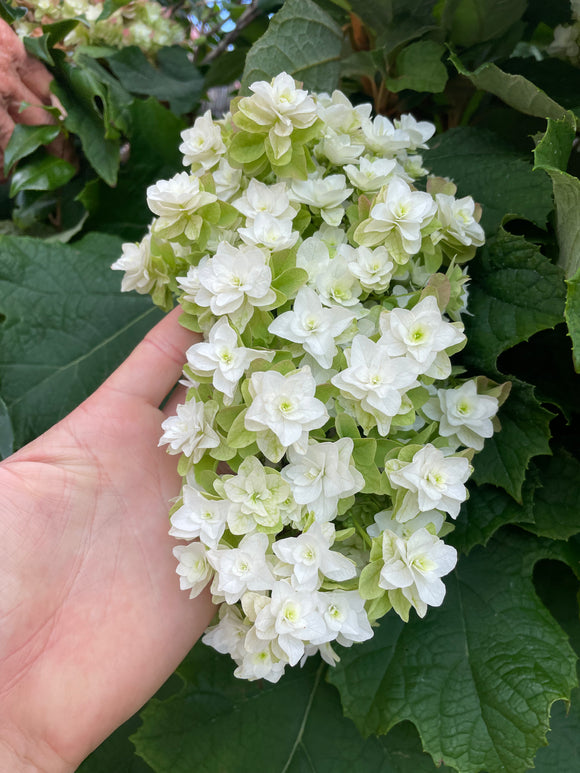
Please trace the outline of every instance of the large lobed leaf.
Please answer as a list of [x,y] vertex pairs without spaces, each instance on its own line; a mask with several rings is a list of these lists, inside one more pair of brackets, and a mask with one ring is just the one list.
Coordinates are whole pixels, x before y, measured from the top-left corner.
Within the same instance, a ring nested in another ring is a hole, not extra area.
[[120,274],[110,270],[110,265],[121,253],[121,239],[103,234],[90,234],[73,246],[49,243],[26,237],[0,236],[0,314],[4,317],[0,327],[0,391],[11,416],[16,448],[25,444],[64,416],[91,393],[127,355],[160,315],[148,298],[120,293]]
[[415,732],[409,725],[402,726],[385,738],[363,739],[352,722],[342,716],[338,694],[322,679],[327,666],[309,660],[303,669],[291,669],[276,686],[265,682],[251,683],[233,678],[231,660],[199,644],[181,670],[186,682],[180,693],[164,701],[152,700],[142,713],[143,725],[132,738],[138,753],[156,773],[203,773],[263,771],[269,773],[416,773],[434,773],[433,763],[422,750]]
[[310,90],[329,93],[338,86],[343,39],[342,30],[335,21],[312,0],[287,0],[280,11],[273,17],[265,34],[254,44],[247,57],[242,83],[242,91],[246,90],[251,83],[261,80],[269,81],[281,72],[286,71]]
[[568,698],[576,682],[576,657],[563,631],[536,596],[531,579],[534,562],[549,548],[520,534],[506,534],[487,549],[477,548],[461,560],[453,577],[447,579],[447,597],[441,609],[430,609],[424,620],[412,619],[407,625],[390,615],[384,619],[373,640],[341,653],[342,660],[328,678],[340,689],[343,707],[364,734],[384,733],[402,720],[410,720],[417,726],[424,746],[436,762],[442,761],[463,773],[522,773],[531,765],[537,749],[544,744],[552,702]]
[[496,373],[496,360],[501,353],[544,329],[555,327],[563,319],[565,296],[565,289],[563,272],[542,255],[538,248],[524,239],[501,231],[495,238],[489,240],[469,267],[471,279],[469,287],[469,315],[464,318],[468,343],[462,358],[470,367],[492,374]]
[[458,196],[471,196],[483,206],[482,224],[488,236],[495,233],[503,221],[512,217],[528,219],[541,227],[545,226],[547,218],[553,207],[551,187],[549,181],[539,170],[534,172],[528,160],[492,132],[471,127],[460,127],[436,136],[431,142],[431,148],[424,153],[425,166],[435,174],[453,179],[458,189]]

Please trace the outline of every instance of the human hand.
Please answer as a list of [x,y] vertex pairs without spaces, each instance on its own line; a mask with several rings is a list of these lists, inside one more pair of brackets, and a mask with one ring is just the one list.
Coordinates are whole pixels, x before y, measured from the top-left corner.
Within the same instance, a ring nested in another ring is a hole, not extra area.
[[[180,480],[176,470],[176,458],[157,446],[164,414],[157,407],[180,376],[185,350],[195,336],[179,326],[175,311],[155,327],[125,362],[90,398],[48,432],[0,464],[0,770],[72,771],[97,744],[140,707],[169,676],[211,620],[213,609],[208,592],[192,601],[180,591],[168,530],[168,502],[179,494]],[[166,414],[173,414],[177,400],[173,400]]]
[[[4,158],[3,153],[13,132],[16,123],[32,124],[47,124],[54,121],[41,105],[51,105],[50,84],[53,78],[40,62],[28,56],[22,42],[8,24],[0,18],[0,182],[3,178]],[[31,106],[19,113],[21,102],[29,102]]]

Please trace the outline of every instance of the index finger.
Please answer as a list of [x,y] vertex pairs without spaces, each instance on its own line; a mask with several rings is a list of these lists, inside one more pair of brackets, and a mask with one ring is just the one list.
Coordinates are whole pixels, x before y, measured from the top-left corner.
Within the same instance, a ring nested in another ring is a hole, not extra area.
[[171,312],[153,328],[125,361],[107,380],[102,386],[133,397],[143,399],[157,408],[179,379],[186,359],[185,353],[188,347],[202,339],[201,335],[186,329],[180,325],[178,320],[182,309],[178,307]]

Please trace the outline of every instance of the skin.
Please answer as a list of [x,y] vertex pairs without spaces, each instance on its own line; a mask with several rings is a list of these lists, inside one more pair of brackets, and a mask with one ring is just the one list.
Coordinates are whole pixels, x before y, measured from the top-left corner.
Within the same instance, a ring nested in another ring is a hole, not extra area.
[[[50,91],[51,75],[41,63],[27,55],[22,42],[7,23],[0,19],[0,181],[3,181],[4,160],[3,151],[6,147],[14,129],[16,123],[32,125],[54,123],[54,119],[43,109],[42,105],[50,106],[55,100]],[[50,149],[57,155],[64,155],[64,145],[62,141],[56,142]],[[29,102],[31,106],[19,113],[22,102]]]
[[161,420],[175,412],[178,396],[169,401],[165,414],[158,407],[181,374],[185,349],[200,338],[180,327],[174,311],[150,332],[132,354],[92,396],[52,429],[0,464],[0,730],[0,770],[57,772],[74,771],[86,755],[145,702],[171,674],[210,621],[213,611],[208,591],[192,601],[180,590],[171,548],[177,543],[167,535],[169,501],[180,493],[177,459],[158,446]]

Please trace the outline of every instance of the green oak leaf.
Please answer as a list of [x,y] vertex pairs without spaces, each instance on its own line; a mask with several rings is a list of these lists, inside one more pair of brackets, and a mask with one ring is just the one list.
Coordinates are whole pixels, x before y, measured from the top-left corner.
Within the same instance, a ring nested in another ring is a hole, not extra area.
[[[539,750],[534,762],[534,773],[576,773],[580,768],[580,689],[576,688],[571,694],[571,705],[567,706],[562,702],[553,705],[550,721],[550,731],[547,737],[549,745]],[[580,626],[578,596],[579,590],[579,580],[565,563],[558,560],[540,561],[534,573],[534,581],[540,598],[568,635],[576,654],[580,656]]]
[[11,416],[16,447],[22,446],[63,417],[91,393],[127,355],[160,316],[148,298],[120,292],[120,274],[110,270],[110,265],[121,252],[121,239],[103,234],[90,234],[73,246],[44,242],[36,238],[0,236],[0,349],[0,381],[3,397]]
[[117,730],[86,758],[75,773],[152,773],[152,768],[136,754],[133,744],[129,741],[129,735],[136,731],[140,724],[138,717],[135,715]]
[[242,91],[246,91],[251,83],[261,80],[269,81],[281,72],[286,71],[309,90],[323,92],[330,92],[337,88],[340,74],[343,34],[339,25],[312,0],[286,0],[281,10],[271,19],[267,31],[252,47],[247,56],[242,83]]
[[523,504],[519,504],[505,491],[495,486],[487,485],[476,486],[471,484],[469,490],[470,494],[469,499],[464,502],[461,508],[460,513],[454,524],[454,531],[445,539],[458,550],[468,554],[476,545],[485,545],[493,535],[501,526],[511,523],[529,522],[533,520],[533,496],[537,483],[526,481],[523,491]]
[[508,144],[500,137],[492,132],[472,127],[460,127],[436,136],[430,143],[431,148],[424,153],[425,166],[435,175],[450,178],[457,184],[457,197],[470,195],[483,206],[482,225],[488,235],[494,234],[504,220],[516,217],[527,219],[543,228],[553,207],[551,186],[546,178],[539,170],[533,171],[528,159]]
[[550,424],[553,414],[542,406],[535,396],[534,388],[528,384],[516,380],[512,382],[512,388],[509,398],[499,411],[498,417],[501,423],[501,430],[485,441],[483,450],[475,456],[473,463],[474,468],[473,479],[479,485],[486,483],[502,487],[519,503],[523,503],[522,488],[530,462],[534,456],[550,454]]
[[498,235],[487,242],[470,265],[469,306],[470,315],[465,317],[465,328],[468,342],[462,356],[464,362],[476,370],[482,370],[491,375],[497,375],[496,362],[498,355],[542,330],[555,327],[563,319],[565,292],[563,272],[542,255],[538,248],[521,237],[501,231]]
[[322,679],[327,667],[310,659],[303,669],[293,668],[275,685],[265,682],[247,682],[233,677],[233,664],[229,657],[221,656],[203,645],[197,645],[180,671],[186,682],[181,692],[165,701],[152,700],[141,713],[143,724],[132,738],[138,753],[156,773],[219,773],[246,773],[253,770],[271,773],[378,773],[435,773],[433,763],[421,750],[416,733],[406,724],[385,738],[362,738],[351,721],[343,717],[337,692]]
[[363,734],[384,733],[403,719],[416,724],[424,747],[437,763],[441,761],[463,773],[523,773],[531,766],[537,749],[545,743],[551,705],[558,700],[567,700],[576,682],[576,657],[565,634],[535,594],[532,582],[533,564],[549,552],[547,545],[523,534],[505,533],[490,548],[477,548],[461,560],[453,576],[446,578],[447,596],[441,609],[429,609],[424,620],[413,618],[406,625],[393,615],[385,616],[373,639],[349,650],[341,650],[341,661],[328,677],[338,687],[346,715],[353,719]]
[[580,532],[580,462],[572,454],[561,448],[557,448],[552,455],[535,459],[533,465],[536,471],[539,485],[535,492],[533,504],[533,523],[524,526],[537,535],[558,540],[565,540]]

